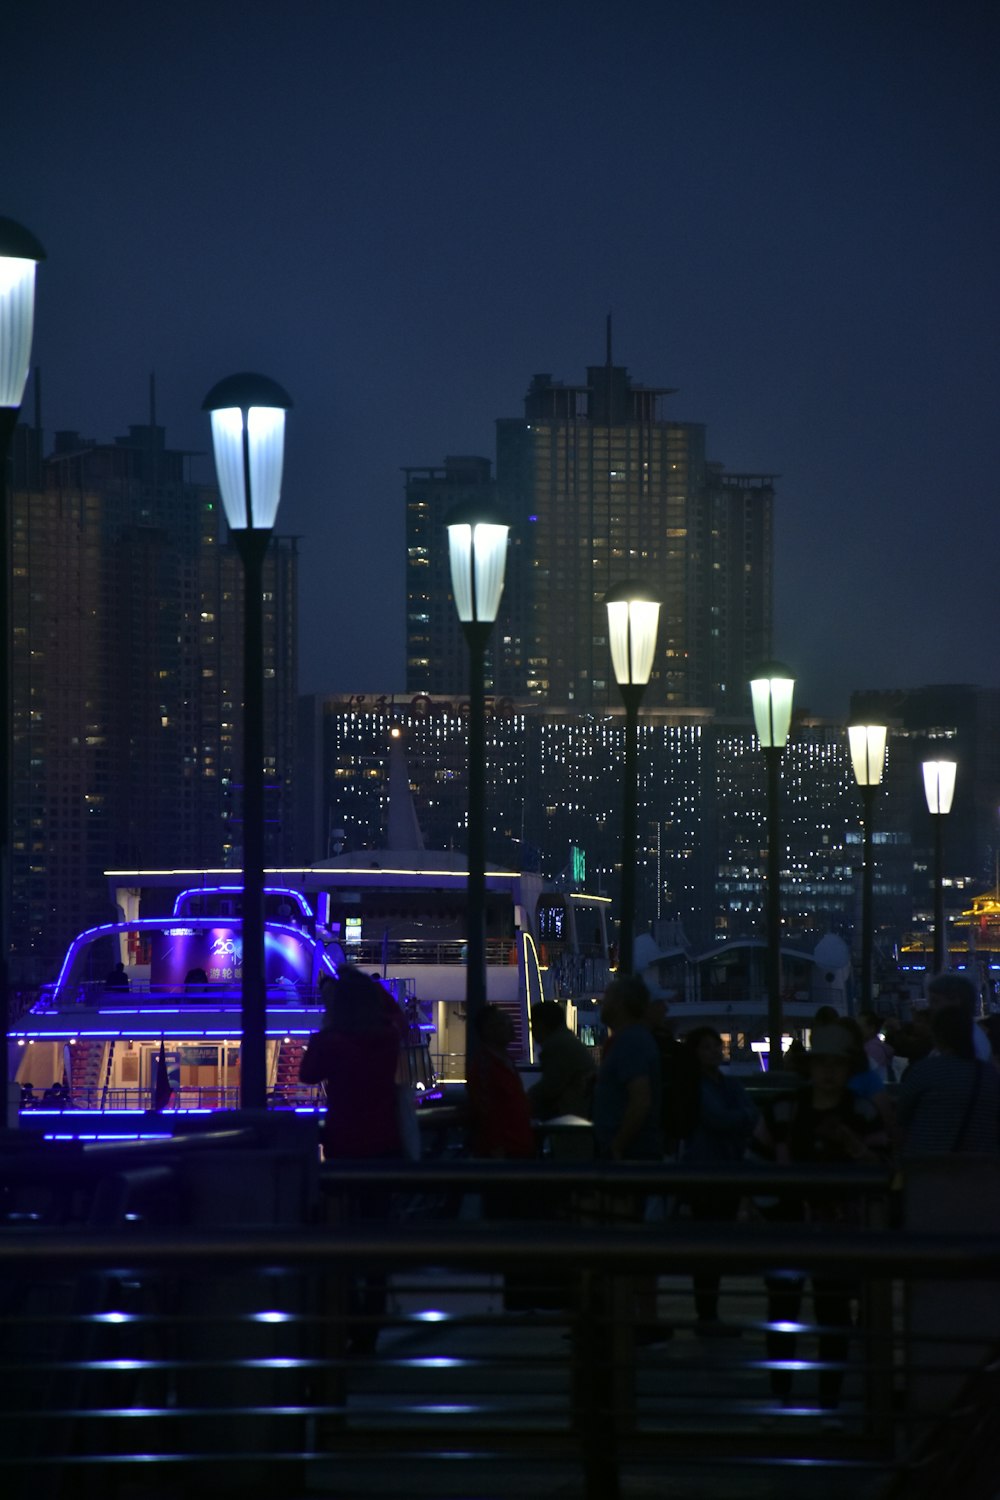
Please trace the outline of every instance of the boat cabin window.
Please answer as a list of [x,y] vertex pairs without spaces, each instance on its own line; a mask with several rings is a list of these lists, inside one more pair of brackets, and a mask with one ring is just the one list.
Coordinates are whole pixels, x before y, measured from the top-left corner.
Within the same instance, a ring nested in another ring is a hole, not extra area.
[[[242,914],[242,889],[238,887],[193,888],[180,893],[174,898],[173,913],[174,917],[239,918]],[[313,911],[305,897],[299,892],[289,889],[266,888],[264,894],[265,920],[280,923],[312,932],[314,927]]]

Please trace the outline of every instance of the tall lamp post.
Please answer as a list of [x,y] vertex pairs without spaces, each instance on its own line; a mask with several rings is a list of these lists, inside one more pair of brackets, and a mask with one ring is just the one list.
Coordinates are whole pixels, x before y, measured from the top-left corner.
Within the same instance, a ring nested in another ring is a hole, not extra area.
[[660,604],[643,585],[628,581],[613,588],[605,597],[613,669],[625,709],[626,727],[623,787],[621,908],[618,963],[618,973],[625,975],[633,970],[636,891],[637,800],[637,742],[638,714],[654,661]]
[[264,886],[263,564],[279,505],[284,451],[285,413],[293,403],[281,386],[266,377],[249,373],[230,376],[214,386],[203,401],[203,410],[210,411],[216,470],[231,535],[239,551],[244,571],[244,714],[242,964],[241,1106],[246,1109],[266,1108],[266,995]]
[[10,571],[10,525],[7,476],[10,448],[28,375],[33,328],[36,266],[46,253],[32,234],[13,220],[0,217],[0,628],[3,632],[0,644],[0,1043],[3,1049],[3,1066],[0,1070],[0,1128],[7,1127],[10,1094],[7,1039],[10,1017],[8,956],[10,945],[10,863],[12,701],[11,688]]
[[956,777],[956,763],[949,760],[927,760],[922,763],[925,797],[934,828],[934,951],[933,955],[934,973],[941,973],[948,965],[945,931],[943,883],[943,819],[951,811]]
[[885,764],[887,728],[881,725],[855,725],[847,728],[854,775],[861,792],[863,805],[862,923],[861,996],[863,1006],[871,1008],[874,996],[873,969],[873,862],[872,851],[873,813],[875,792],[882,779]]
[[500,513],[492,508],[469,503],[454,507],[446,518],[453,597],[469,654],[468,795],[467,846],[466,1071],[476,1048],[478,1017],[487,1003],[485,929],[485,691],[484,662],[485,648],[498,611],[503,590],[509,525]]
[[767,818],[768,840],[767,875],[767,974],[768,996],[769,1069],[781,1067],[783,1026],[781,997],[780,938],[780,837],[779,770],[790,727],[795,680],[787,669],[775,662],[764,666],[750,683],[755,726],[760,746],[764,754],[767,773]]

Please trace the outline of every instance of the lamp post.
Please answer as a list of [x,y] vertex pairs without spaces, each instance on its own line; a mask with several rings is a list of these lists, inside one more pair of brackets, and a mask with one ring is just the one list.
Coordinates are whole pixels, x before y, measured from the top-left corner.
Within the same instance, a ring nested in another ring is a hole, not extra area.
[[498,611],[503,589],[509,526],[499,511],[470,502],[453,507],[446,518],[453,597],[468,648],[469,666],[468,795],[467,841],[466,1063],[467,1071],[476,1047],[478,1017],[487,1003],[485,933],[485,698],[484,660],[485,648]]
[[863,1006],[870,1008],[873,1002],[873,869],[872,849],[873,813],[875,792],[882,779],[885,763],[887,728],[880,725],[855,725],[847,728],[854,776],[861,791],[863,806],[862,923],[861,994]]
[[0,1128],[7,1128],[10,1090],[7,1045],[9,1022],[10,877],[11,767],[12,727],[10,596],[10,525],[7,477],[10,448],[28,375],[33,328],[36,264],[45,258],[45,251],[32,234],[13,220],[0,217],[0,628],[3,634],[0,643],[0,1043],[3,1049],[3,1066],[0,1070]]
[[634,949],[637,823],[637,734],[639,709],[654,661],[660,603],[643,585],[628,581],[614,587],[605,597],[612,664],[626,713],[625,755],[623,785],[621,910],[619,940],[618,972],[624,975],[632,972]]
[[780,940],[780,839],[779,770],[790,727],[794,687],[794,681],[790,672],[776,662],[763,666],[750,684],[756,732],[765,757],[767,776],[767,822],[768,836],[766,925],[767,929],[767,957],[769,1066],[781,1063],[783,1027],[781,997]]
[[956,777],[956,763],[949,760],[927,760],[922,763],[925,797],[934,828],[934,945],[933,962],[935,974],[943,971],[948,964],[945,936],[943,882],[943,840],[942,831],[943,819],[951,811]]
[[266,989],[264,895],[264,857],[263,564],[279,505],[284,449],[285,414],[293,402],[276,382],[256,374],[237,374],[217,383],[205,398],[202,409],[210,412],[216,469],[227,520],[242,561],[244,573],[244,743],[243,836],[241,1106],[249,1110],[266,1108]]

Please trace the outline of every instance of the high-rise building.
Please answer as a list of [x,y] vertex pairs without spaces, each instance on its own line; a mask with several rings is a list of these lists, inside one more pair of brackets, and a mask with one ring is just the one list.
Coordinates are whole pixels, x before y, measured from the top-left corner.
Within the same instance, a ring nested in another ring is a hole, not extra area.
[[[11,928],[15,973],[43,978],[75,932],[108,916],[105,869],[241,864],[243,568],[228,540],[218,492],[189,478],[188,454],[166,448],[163,428],[151,423],[105,445],[62,431],[44,460],[38,430],[19,430],[12,491],[12,769]],[[297,685],[296,607],[297,557],[295,540],[275,537],[268,548],[264,584],[267,860],[281,862],[291,854],[293,831],[289,800],[295,748]]]
[[[611,360],[610,337],[606,364],[589,367],[584,385],[566,385],[543,373],[532,378],[522,417],[497,421],[496,497],[512,526],[505,593],[491,643],[490,677],[496,690],[513,698],[582,709],[614,705],[619,700],[609,657],[604,597],[610,588],[630,578],[649,584],[661,601],[657,656],[645,703],[649,707],[708,707],[742,712],[749,675],[771,653],[773,480],[770,475],[731,474],[707,459],[705,425],[667,419],[664,408],[672,389],[640,385]],[[450,493],[458,498],[461,477],[481,496],[490,488],[488,460],[447,460],[443,470],[407,470],[408,574],[408,690],[454,692],[463,680],[464,660],[449,593],[443,508]]]
[[922,760],[943,759],[957,762],[953,808],[943,821],[942,834],[946,910],[961,911],[972,891],[995,890],[1000,897],[1000,690],[965,684],[945,684],[902,689],[856,691],[851,698],[852,720],[890,724],[894,743],[905,750],[909,762],[908,773],[899,794],[905,798],[907,815],[914,831],[914,854],[920,915],[932,920],[934,901],[934,823],[926,805],[921,768]]
[[[751,725],[707,711],[650,709],[639,718],[637,765],[637,923],[639,930],[682,932],[696,950],[719,942],[765,935],[766,767]],[[625,729],[622,708],[583,712],[495,698],[488,707],[485,731],[487,773],[486,840],[488,860],[508,868],[539,869],[546,877],[573,880],[573,866],[586,865],[586,884],[618,900],[621,850],[621,774]],[[427,848],[462,851],[466,848],[468,727],[467,704],[457,698],[420,694],[409,699],[369,696],[304,699],[301,743],[312,748],[308,779],[315,796],[308,861],[335,852],[383,848],[387,842],[391,732],[402,731],[416,810]],[[799,719],[782,763],[782,904],[784,940],[806,948],[832,929],[850,938],[860,930],[861,806],[842,725]],[[909,805],[886,796],[879,803],[875,880],[877,941],[881,953],[911,924],[912,854],[908,823],[898,821]],[[892,787],[904,772],[891,741],[888,781]]]
[[[467,649],[451,595],[450,566],[445,527],[446,519],[453,507],[464,502],[495,503],[495,488],[488,458],[448,456],[441,467],[405,468],[406,522],[407,687],[411,693],[430,692],[460,693],[466,688],[468,675]],[[492,682],[497,641],[493,638],[489,645],[490,661],[486,676]]]

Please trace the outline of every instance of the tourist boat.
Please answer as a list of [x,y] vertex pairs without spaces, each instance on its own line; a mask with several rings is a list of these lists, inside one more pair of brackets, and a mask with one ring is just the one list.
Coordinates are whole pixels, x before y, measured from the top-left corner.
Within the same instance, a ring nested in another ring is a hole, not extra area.
[[[54,1111],[63,1124],[75,1113],[142,1116],[155,1107],[186,1115],[239,1107],[242,1015],[240,887],[219,884],[178,890],[169,915],[125,917],[84,931],[70,945],[56,981],[44,987],[33,1005],[10,1029],[9,1038],[20,1050],[15,1076],[25,1121],[40,1128]],[[270,1106],[313,1112],[322,1105],[321,1091],[298,1082],[299,1062],[308,1038],[322,1024],[321,979],[336,974],[336,960],[318,936],[308,902],[293,890],[269,886],[265,893],[266,1050]],[[408,1020],[406,1055],[415,1096],[433,1097],[435,1091],[427,1044],[430,1027],[404,985],[385,984]]]
[[[110,871],[107,879],[118,919],[83,931],[70,946],[58,976],[8,1032],[20,1051],[15,1081],[30,1095],[21,1114],[40,1126],[48,1110],[144,1114],[156,1104],[158,1071],[165,1062],[171,1088],[169,1109],[190,1112],[236,1108],[240,1087],[242,890],[229,871]],[[408,1071],[417,1101],[437,1096],[437,1080],[462,1078],[465,1052],[465,861],[447,853],[368,851],[300,868],[265,872],[266,1069],[271,1107],[314,1110],[321,1106],[319,1091],[298,1083],[299,1061],[310,1034],[321,1026],[320,980],[349,963],[376,976],[401,1006],[409,1023]],[[514,1020],[518,1060],[531,1061],[529,1007],[547,996],[595,1009],[608,977],[607,898],[554,889],[538,875],[489,868],[486,875],[487,999],[504,1007]]]

